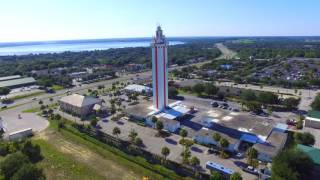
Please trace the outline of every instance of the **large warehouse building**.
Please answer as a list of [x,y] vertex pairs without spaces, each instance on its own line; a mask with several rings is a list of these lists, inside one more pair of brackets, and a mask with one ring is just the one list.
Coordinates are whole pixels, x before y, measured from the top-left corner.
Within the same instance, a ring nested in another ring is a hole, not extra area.
[[12,76],[0,77],[0,87],[14,88],[17,88],[25,86],[30,86],[35,84],[36,82],[36,80],[32,77],[26,77],[24,78],[19,75],[14,75]]

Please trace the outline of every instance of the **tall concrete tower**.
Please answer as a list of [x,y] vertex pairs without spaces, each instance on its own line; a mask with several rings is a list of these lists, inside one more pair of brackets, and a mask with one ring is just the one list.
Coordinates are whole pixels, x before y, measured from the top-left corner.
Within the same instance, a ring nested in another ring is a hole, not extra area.
[[152,53],[152,67],[153,89],[153,107],[161,111],[165,109],[165,108],[168,104],[168,83],[167,62],[167,50],[168,44],[160,26],[157,27],[156,35],[153,39],[151,43]]

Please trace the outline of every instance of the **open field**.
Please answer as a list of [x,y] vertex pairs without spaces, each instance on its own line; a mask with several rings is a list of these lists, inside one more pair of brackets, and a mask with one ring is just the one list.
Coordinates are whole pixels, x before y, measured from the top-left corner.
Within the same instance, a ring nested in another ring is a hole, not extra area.
[[42,152],[45,158],[40,164],[44,169],[47,179],[120,179],[127,180],[142,179],[144,175],[154,179],[165,179],[164,177],[140,166],[121,157],[114,154],[106,149],[99,146],[67,131],[63,130],[59,132],[51,127],[42,132],[33,139],[33,141],[41,146]]

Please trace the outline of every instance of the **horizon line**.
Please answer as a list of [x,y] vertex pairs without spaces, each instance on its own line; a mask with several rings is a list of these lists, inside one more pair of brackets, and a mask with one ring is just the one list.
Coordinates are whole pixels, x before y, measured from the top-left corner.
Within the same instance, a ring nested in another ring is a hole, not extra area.
[[[114,38],[89,38],[69,39],[59,39],[53,40],[55,39],[49,40],[51,39],[45,40],[36,40],[16,41],[0,41],[0,44],[4,44],[21,43],[33,43],[50,42],[54,42],[73,41],[86,41],[105,40],[128,40],[133,39],[131,40],[138,39],[152,39],[152,37],[116,37]],[[291,37],[295,38],[312,37],[320,38],[320,35],[254,35],[250,36],[240,35],[231,35],[227,36],[167,36],[168,39],[179,38],[251,38],[264,37],[268,38],[277,37],[285,37],[289,38]]]

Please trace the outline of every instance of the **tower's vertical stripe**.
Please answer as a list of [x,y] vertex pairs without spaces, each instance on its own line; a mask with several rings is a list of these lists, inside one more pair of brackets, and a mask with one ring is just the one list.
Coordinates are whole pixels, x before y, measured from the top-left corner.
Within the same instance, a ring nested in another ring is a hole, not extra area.
[[158,108],[158,56],[157,49],[158,51],[157,46],[155,46],[155,58],[156,72],[156,100],[157,110]]
[[163,81],[164,83],[164,104],[165,108],[167,106],[166,103],[166,97],[167,99],[166,94],[167,90],[165,89],[167,88],[166,85],[166,49],[164,45],[163,50],[163,71],[164,77],[163,75],[164,79]]

